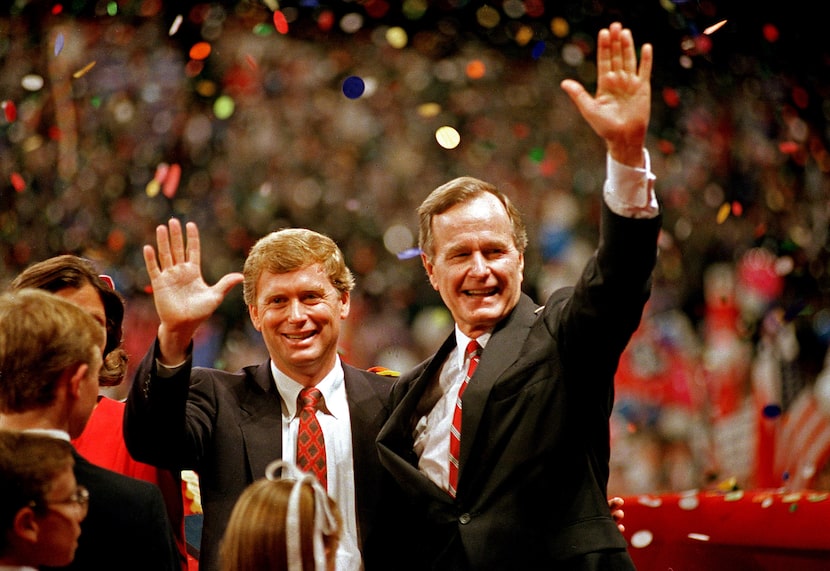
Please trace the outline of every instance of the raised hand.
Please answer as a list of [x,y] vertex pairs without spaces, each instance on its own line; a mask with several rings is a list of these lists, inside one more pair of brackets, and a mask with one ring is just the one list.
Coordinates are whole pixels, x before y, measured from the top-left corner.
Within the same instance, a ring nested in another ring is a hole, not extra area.
[[244,279],[241,273],[226,274],[214,286],[208,286],[202,276],[200,262],[200,246],[198,229],[194,222],[186,223],[186,245],[181,225],[177,219],[171,219],[168,225],[159,225],[156,229],[158,256],[151,245],[144,245],[143,253],[146,267],[153,291],[155,305],[160,321],[158,333],[160,352],[159,358],[163,364],[174,365],[185,360],[188,346],[198,327],[214,313],[230,290]]
[[623,28],[620,23],[616,22],[598,33],[597,56],[597,93],[592,97],[579,82],[568,79],[561,83],[562,88],[574,102],[582,115],[596,133],[605,140],[610,154],[616,161],[635,167],[643,166],[643,150],[650,116],[651,91],[650,80],[653,58],[652,47],[649,43],[642,46],[639,69],[631,30]]

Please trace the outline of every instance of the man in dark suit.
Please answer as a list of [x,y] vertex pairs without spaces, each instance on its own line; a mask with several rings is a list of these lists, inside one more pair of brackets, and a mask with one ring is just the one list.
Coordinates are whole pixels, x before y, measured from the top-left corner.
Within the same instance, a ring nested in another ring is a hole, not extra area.
[[[0,429],[39,432],[68,441],[82,433],[97,400],[99,371],[101,367],[105,336],[104,327],[82,308],[53,294],[40,290],[24,289],[0,295]],[[77,483],[89,490],[88,514],[81,524],[81,534],[73,563],[64,569],[119,569],[141,571],[152,570],[181,571],[179,557],[161,493],[153,484],[127,477],[92,464],[74,451],[74,471]]]
[[[385,550],[390,544],[382,537],[391,527],[376,525],[384,520],[382,510],[392,508],[393,502],[380,502],[389,481],[376,456],[375,437],[389,413],[388,402],[392,381],[387,377],[354,368],[340,361],[337,351],[340,323],[348,316],[354,280],[338,247],[330,238],[304,228],[275,231],[259,240],[247,257],[242,274],[230,273],[209,287],[201,276],[199,235],[195,223],[186,224],[186,246],[180,223],[175,219],[157,229],[158,256],[150,245],[143,250],[160,322],[156,343],[144,358],[136,374],[125,416],[125,435],[130,452],[141,461],[177,469],[192,469],[198,473],[204,514],[199,570],[211,571],[217,568],[219,545],[233,507],[241,492],[254,480],[264,477],[267,464],[279,457],[294,461],[299,428],[298,395],[303,388],[318,387],[323,403],[315,412],[325,439],[327,489],[344,515],[344,533],[338,551],[338,570],[359,569],[385,568]],[[244,296],[254,328],[261,332],[271,359],[233,373],[192,366],[192,339],[197,327],[210,317],[230,289],[243,280]]]
[[[568,80],[561,84],[592,128],[605,140],[609,155],[599,247],[575,287],[554,292],[542,308],[521,292],[527,236],[520,214],[505,195],[488,183],[467,176],[456,179],[434,190],[419,208],[421,257],[433,289],[437,290],[454,317],[455,329],[435,355],[401,377],[393,390],[393,413],[378,437],[381,460],[411,500],[398,517],[409,526],[406,562],[418,570],[551,569],[634,569],[623,539],[609,513],[606,497],[609,454],[609,418],[613,403],[613,377],[619,357],[638,324],[650,290],[650,277],[655,263],[660,219],[645,143],[650,111],[651,45],[643,46],[639,69],[631,32],[616,23],[598,33],[598,93],[592,98],[578,83]],[[464,350],[473,339],[481,349],[469,357]],[[464,376],[472,360],[478,364],[469,378]]]

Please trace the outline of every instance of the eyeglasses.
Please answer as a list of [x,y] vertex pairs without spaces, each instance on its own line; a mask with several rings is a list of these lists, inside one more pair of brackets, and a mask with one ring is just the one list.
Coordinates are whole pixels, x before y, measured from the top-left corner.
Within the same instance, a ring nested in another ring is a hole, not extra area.
[[48,508],[49,506],[56,505],[77,505],[81,508],[81,512],[85,515],[88,511],[90,495],[88,489],[83,486],[79,485],[73,493],[68,498],[61,500],[44,500],[40,502],[33,501],[30,503],[30,507],[34,507],[41,505]]

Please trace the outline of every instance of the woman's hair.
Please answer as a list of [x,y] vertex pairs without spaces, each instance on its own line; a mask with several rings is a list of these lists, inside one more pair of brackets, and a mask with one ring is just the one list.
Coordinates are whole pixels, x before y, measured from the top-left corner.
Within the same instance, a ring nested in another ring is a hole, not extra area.
[[[315,541],[320,538],[325,551],[328,569],[332,569],[342,529],[342,520],[335,502],[325,492],[313,477],[307,476],[300,480],[263,478],[254,482],[245,489],[237,501],[231,515],[220,548],[221,571],[236,571],[290,570],[289,562],[292,558],[288,537],[292,532],[298,535],[303,571],[319,571],[315,561]],[[333,518],[334,525],[328,528],[323,521],[327,518]],[[291,520],[298,517],[299,530],[292,526]],[[292,507],[292,491],[299,501]],[[294,558],[293,569],[301,569]],[[324,500],[323,509],[319,509],[321,496]]]
[[0,555],[6,550],[7,532],[11,528],[16,512],[29,505],[42,506],[55,477],[67,468],[74,465],[71,445],[65,440],[43,435],[5,430],[0,430],[0,509]]
[[307,229],[291,228],[272,232],[256,242],[246,259],[243,269],[243,294],[246,305],[256,305],[257,291],[257,283],[263,271],[279,274],[290,272],[318,263],[322,265],[332,285],[342,293],[350,292],[356,284],[353,275],[346,265],[342,252],[333,240],[329,237]]
[[101,277],[90,260],[71,255],[60,255],[34,264],[26,269],[15,278],[11,284],[11,289],[34,288],[54,293],[67,289],[80,289],[86,285],[92,286],[97,292],[102,302],[106,318],[106,339],[104,351],[104,361],[99,378],[99,386],[115,386],[123,382],[127,369],[127,353],[122,347],[122,329],[125,310],[123,298],[112,286],[110,282]]

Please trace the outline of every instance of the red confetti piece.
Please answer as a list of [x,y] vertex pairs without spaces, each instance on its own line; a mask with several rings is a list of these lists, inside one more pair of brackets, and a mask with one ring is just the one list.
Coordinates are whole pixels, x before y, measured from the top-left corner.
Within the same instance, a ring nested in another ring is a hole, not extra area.
[[285,16],[281,11],[278,10],[274,12],[273,19],[274,25],[277,31],[282,34],[287,34],[289,29],[288,26],[288,22]]
[[802,109],[807,109],[809,102],[809,94],[807,90],[799,86],[795,86],[792,91],[792,98],[796,106]]
[[738,201],[733,201],[732,206],[732,214],[737,217],[741,216],[743,212],[743,208],[742,204]]
[[11,123],[15,121],[17,116],[17,111],[14,102],[10,100],[7,100],[2,103],[2,105],[7,122]]
[[335,20],[334,13],[330,10],[323,10],[320,14],[317,20],[317,24],[320,30],[325,32],[329,31],[333,27]]
[[467,64],[466,69],[466,73],[469,78],[474,79],[479,79],[485,76],[486,71],[486,67],[484,63],[480,60],[472,60]]
[[253,71],[257,71],[258,67],[257,63],[255,59],[252,55],[248,54],[246,54],[245,58],[248,65]]
[[784,141],[779,144],[779,149],[782,153],[787,154],[792,154],[796,153],[799,149],[798,143],[791,141]]
[[209,43],[205,42],[198,42],[192,46],[189,52],[189,55],[191,59],[199,61],[206,59],[210,55],[211,51],[211,47]]
[[51,11],[52,15],[57,15],[63,12],[63,7],[61,4],[57,4],[52,7]]
[[162,193],[168,198],[173,198],[175,195],[180,181],[181,173],[181,167],[177,164],[172,164],[170,167],[162,187]]
[[680,103],[680,96],[678,91],[673,88],[667,87],[662,90],[662,95],[663,99],[667,106],[672,108],[676,108]]
[[26,187],[26,183],[23,177],[17,172],[13,172],[10,176],[10,181],[12,185],[16,192],[22,192]]
[[163,162],[158,164],[155,171],[153,180],[159,183],[163,183],[166,178],[168,174],[170,166],[166,163]]
[[779,38],[779,31],[775,25],[771,24],[767,24],[763,26],[762,32],[765,40],[771,43],[776,42]]
[[389,10],[389,4],[383,0],[370,0],[365,4],[365,8],[367,15],[373,18],[378,19],[382,18]]

